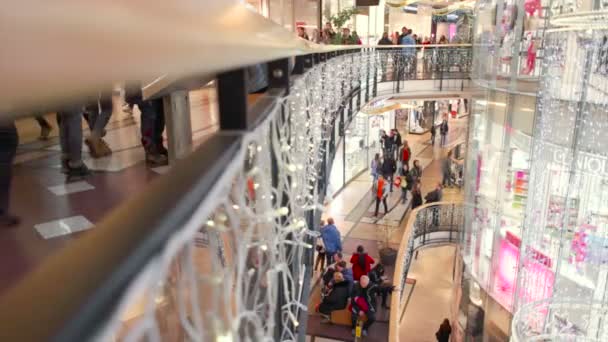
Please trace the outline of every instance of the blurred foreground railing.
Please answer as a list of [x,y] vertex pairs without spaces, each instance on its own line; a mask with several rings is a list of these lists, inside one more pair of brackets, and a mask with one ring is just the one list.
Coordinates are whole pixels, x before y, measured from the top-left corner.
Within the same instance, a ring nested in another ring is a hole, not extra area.
[[389,342],[399,342],[399,326],[407,305],[406,286],[407,277],[412,261],[417,255],[417,250],[429,246],[456,243],[460,243],[464,222],[464,207],[462,203],[444,202],[438,202],[421,206],[410,213],[398,253],[393,281],[398,286],[392,297],[389,322]]

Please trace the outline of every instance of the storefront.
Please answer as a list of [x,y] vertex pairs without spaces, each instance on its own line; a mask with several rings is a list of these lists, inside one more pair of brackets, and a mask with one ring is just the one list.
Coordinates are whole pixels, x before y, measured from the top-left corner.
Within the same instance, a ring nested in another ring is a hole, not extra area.
[[370,164],[375,154],[381,152],[380,139],[380,133],[382,130],[387,131],[393,127],[394,117],[394,111],[387,112],[376,114],[368,114],[359,110],[353,117],[351,121],[344,130],[344,138],[339,140],[330,176],[330,188],[334,194],[338,192],[351,181],[363,173],[368,170]]

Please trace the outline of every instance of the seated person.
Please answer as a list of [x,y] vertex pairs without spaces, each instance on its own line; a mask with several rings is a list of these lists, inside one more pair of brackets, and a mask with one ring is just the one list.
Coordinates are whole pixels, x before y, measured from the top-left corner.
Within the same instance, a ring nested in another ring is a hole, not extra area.
[[330,290],[322,299],[321,303],[318,305],[317,310],[323,318],[323,323],[328,323],[330,320],[331,311],[341,310],[347,307],[349,296],[349,284],[344,279],[342,273],[338,272],[334,272],[333,284]]
[[328,269],[323,278],[324,284],[321,293],[323,297],[333,285],[334,281],[334,273],[341,273],[345,282],[348,283],[349,289],[350,290],[352,289],[354,281],[353,275],[353,271],[347,268],[347,263],[343,260],[336,264],[333,268]]
[[367,319],[363,326],[362,336],[367,336],[369,327],[374,323],[376,310],[375,307],[375,299],[377,291],[377,287],[375,284],[371,283],[368,276],[362,276],[357,284],[355,284],[351,297],[351,304],[352,334],[355,335],[355,330],[359,319],[367,315]]
[[387,297],[394,289],[394,286],[389,282],[387,277],[384,275],[385,271],[382,264],[378,264],[369,272],[368,276],[371,283],[375,284],[378,288],[378,292],[382,298],[382,308],[389,309],[386,303]]

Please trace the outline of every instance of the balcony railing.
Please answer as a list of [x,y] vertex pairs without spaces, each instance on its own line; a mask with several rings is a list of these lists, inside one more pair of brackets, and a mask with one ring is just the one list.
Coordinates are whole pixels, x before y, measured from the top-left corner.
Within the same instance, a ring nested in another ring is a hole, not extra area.
[[417,255],[418,250],[425,247],[446,244],[460,243],[463,231],[464,219],[464,207],[463,203],[441,202],[424,205],[414,210],[410,214],[400,246],[393,278],[394,284],[398,284],[391,300],[391,309],[389,321],[389,341],[399,342],[399,326],[407,305],[406,287],[408,274],[412,261]]
[[599,342],[608,340],[608,327],[605,323],[608,319],[608,310],[605,303],[600,301],[595,302],[582,299],[580,301],[547,299],[542,301],[533,302],[521,307],[514,316],[512,321],[513,341],[572,341]]
[[[47,259],[40,267],[0,298],[0,305],[11,310],[0,310],[0,341],[171,340],[221,341],[226,340],[290,340],[303,339],[313,254],[311,248],[314,239],[337,141],[352,114],[376,95],[378,82],[387,81],[388,61],[392,59],[397,75],[404,75],[410,64],[402,63],[403,50],[353,46],[316,46],[295,38],[281,28],[239,6],[205,2],[200,5],[178,0],[164,6],[136,2],[121,5],[98,1],[79,3],[59,0],[48,13],[26,0],[10,4],[12,12],[0,37],[12,37],[2,48],[8,55],[1,59],[0,111],[16,116],[40,109],[52,110],[97,92],[99,88],[118,79],[139,80],[155,79],[143,88],[147,99],[164,96],[172,91],[194,89],[202,80],[215,79],[218,93],[220,129],[189,156],[173,164],[171,170],[99,222],[96,228]],[[253,64],[266,64],[269,90],[251,105],[246,93],[247,68]],[[433,52],[430,67],[414,74],[467,77],[465,69],[452,69],[452,58]],[[40,54],[31,47],[49,47],[49,57],[42,65],[39,58],[17,58]],[[74,31],[90,13],[95,13],[95,24]],[[138,12],[138,18],[125,22],[125,13]],[[441,51],[447,52],[454,47],[442,45]],[[256,40],[244,39],[243,31]]]

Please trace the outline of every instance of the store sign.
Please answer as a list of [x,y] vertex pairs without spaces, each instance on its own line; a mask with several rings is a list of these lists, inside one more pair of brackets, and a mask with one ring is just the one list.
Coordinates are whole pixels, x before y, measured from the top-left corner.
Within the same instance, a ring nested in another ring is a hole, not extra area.
[[[575,167],[577,171],[608,177],[608,159],[599,155],[596,155],[579,151],[577,151],[576,156]],[[544,152],[543,155],[551,155],[553,163],[564,166],[569,167],[572,165],[572,154],[570,149],[546,142],[544,142],[542,148]],[[530,151],[531,137],[519,131],[513,131],[511,138],[512,143],[519,149],[525,152]]]
[[[608,177],[607,163],[607,159],[598,155],[581,152],[577,152],[575,163],[575,170],[601,176]],[[552,154],[554,163],[568,167],[572,166],[572,157],[570,149],[558,148],[548,145],[545,146],[553,148]]]

